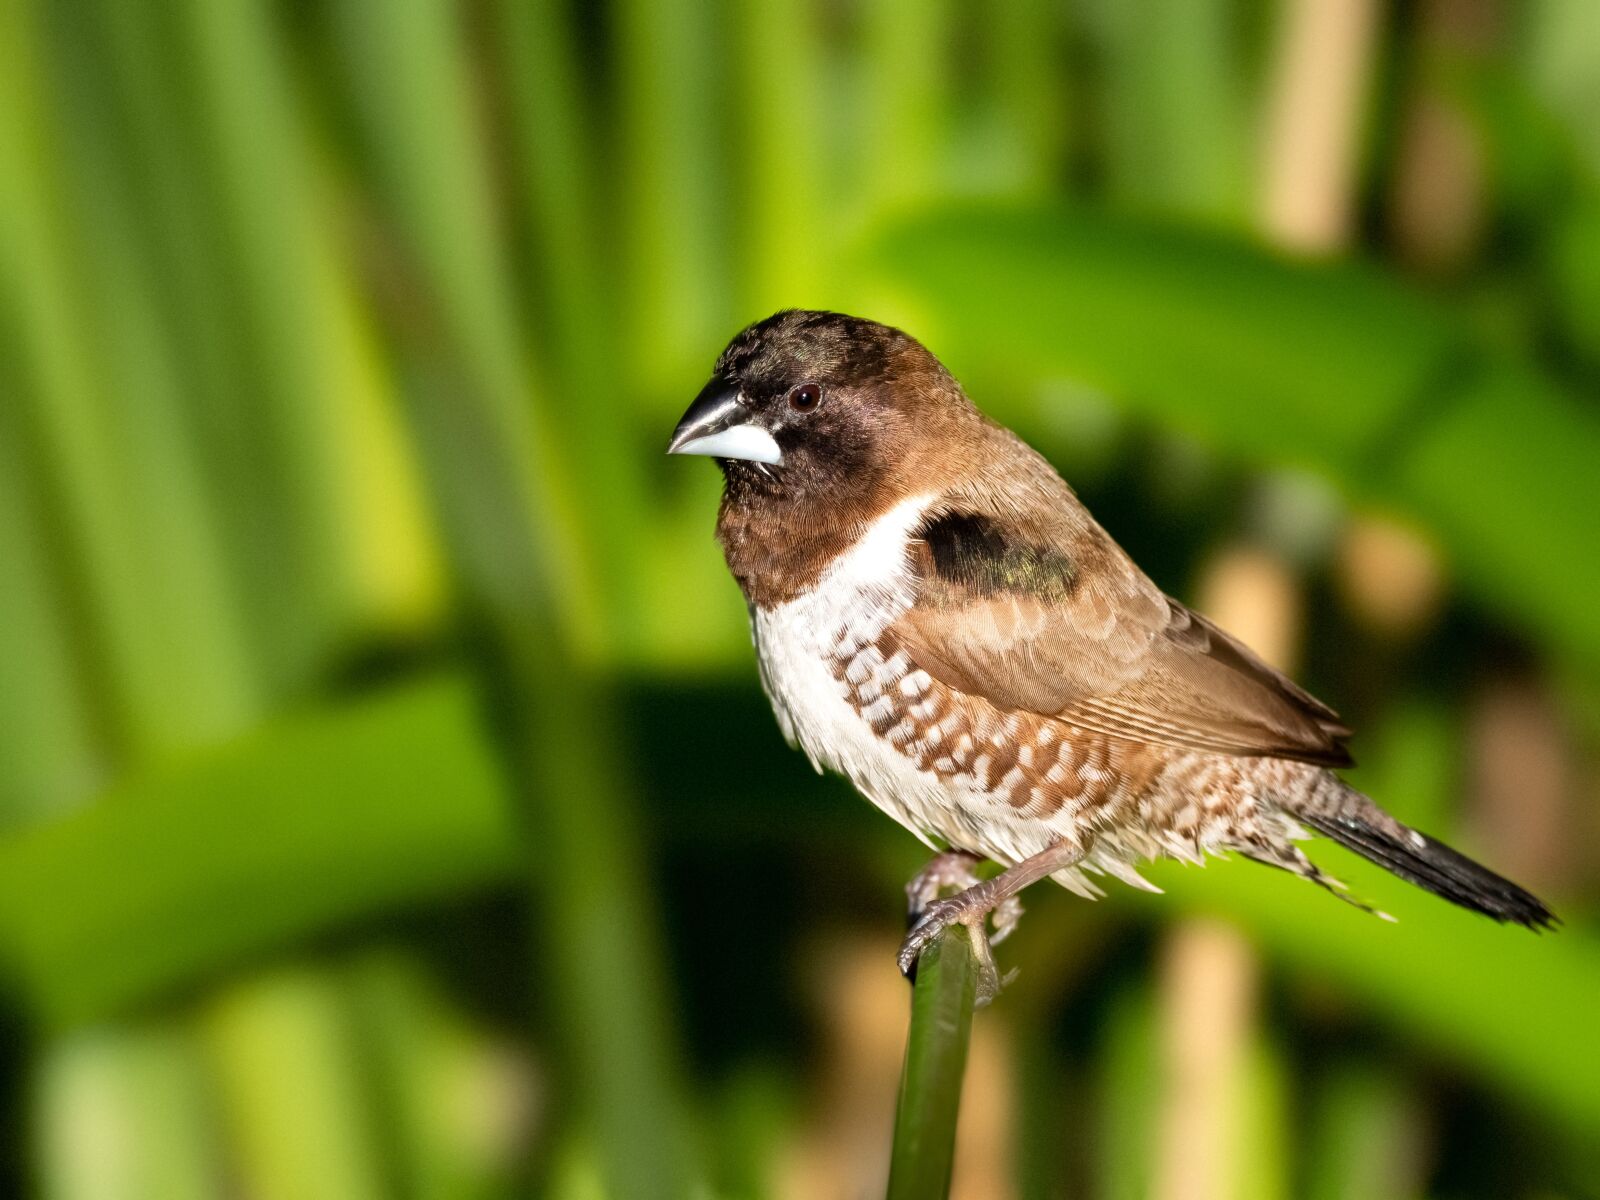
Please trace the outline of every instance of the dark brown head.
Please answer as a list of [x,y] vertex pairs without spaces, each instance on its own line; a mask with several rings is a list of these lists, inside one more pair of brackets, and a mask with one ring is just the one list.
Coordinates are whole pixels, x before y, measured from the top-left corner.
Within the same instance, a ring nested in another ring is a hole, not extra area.
[[902,331],[864,319],[828,312],[786,310],[745,328],[718,357],[713,377],[679,423],[668,452],[716,457],[732,489],[752,488],[764,494],[848,496],[869,490],[888,472],[926,426],[939,420],[953,401],[965,406],[961,392],[931,353]]
[[933,355],[907,334],[876,322],[829,312],[787,310],[745,328],[721,353],[712,378],[677,426],[668,453],[709,455],[720,465],[727,481],[719,532],[732,569],[751,598],[756,581],[783,589],[849,543],[861,526],[913,490],[959,426],[980,420],[961,390]]

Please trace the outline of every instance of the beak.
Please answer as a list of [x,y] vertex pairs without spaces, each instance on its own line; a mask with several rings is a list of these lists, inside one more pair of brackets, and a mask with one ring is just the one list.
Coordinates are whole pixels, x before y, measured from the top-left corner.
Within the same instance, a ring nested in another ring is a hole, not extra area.
[[740,400],[736,386],[722,378],[713,378],[702,390],[678,424],[667,450],[668,454],[702,455],[776,465],[782,462],[781,450],[772,435],[751,420],[749,411]]

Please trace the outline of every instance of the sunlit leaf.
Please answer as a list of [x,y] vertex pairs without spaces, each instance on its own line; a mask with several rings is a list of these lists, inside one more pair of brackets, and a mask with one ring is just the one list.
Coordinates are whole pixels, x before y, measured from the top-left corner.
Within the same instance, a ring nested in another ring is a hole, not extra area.
[[468,693],[457,681],[435,681],[346,707],[321,710],[275,724],[209,753],[127,782],[88,810],[0,842],[0,956],[40,1015],[56,1023],[96,1019],[259,952],[377,911],[481,886],[504,875],[513,843],[512,823]]

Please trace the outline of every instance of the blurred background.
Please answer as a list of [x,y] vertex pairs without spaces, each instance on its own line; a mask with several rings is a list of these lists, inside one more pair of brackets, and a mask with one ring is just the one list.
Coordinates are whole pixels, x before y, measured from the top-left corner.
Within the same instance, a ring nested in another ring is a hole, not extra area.
[[1387,926],[1291,878],[1244,863],[1149,871],[1168,894],[1039,892],[999,962],[1021,973],[977,1023],[956,1167],[959,1198],[1600,1197],[1600,26],[1591,0],[614,0],[596,5],[513,0],[0,0],[0,1080],[0,1191],[57,1198],[856,1197],[881,1191],[909,996],[894,967],[905,881],[924,857],[912,838],[784,747],[758,688],[742,604],[711,535],[720,479],[709,463],[664,459],[665,440],[729,335],[780,306],[836,307],[904,325],[943,357],[983,406],[1042,448],[1152,576],[1295,673],[1358,728],[1356,782],[1409,822],[1446,838],[1547,898],[1567,921],[1554,936],[1493,927],[1320,843],[1315,857],[1400,921]]

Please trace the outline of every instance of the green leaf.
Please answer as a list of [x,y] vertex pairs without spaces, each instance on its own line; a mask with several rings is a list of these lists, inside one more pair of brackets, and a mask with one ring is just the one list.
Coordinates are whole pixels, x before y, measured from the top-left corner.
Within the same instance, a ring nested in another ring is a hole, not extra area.
[[1505,366],[1469,382],[1418,436],[1398,465],[1397,491],[1442,534],[1468,586],[1503,610],[1525,618],[1535,627],[1554,634],[1591,669],[1600,665],[1600,624],[1594,619],[1594,600],[1600,590],[1600,475],[1600,426],[1594,416],[1529,371]]
[[486,885],[506,874],[516,834],[467,689],[448,678],[408,687],[348,706],[319,710],[256,731],[232,743],[123,784],[87,810],[0,842],[0,961],[40,1016],[55,1025],[98,1019],[256,953],[381,909]]
[[1104,166],[1108,194],[1118,203],[1203,218],[1245,220],[1250,196],[1251,122],[1245,118],[1242,55],[1234,30],[1238,6],[1228,0],[1151,0],[1135,5],[1103,0],[1085,7],[1088,40],[1102,63],[1105,116]]
[[1579,927],[1539,936],[1519,928],[1499,926],[1427,895],[1344,852],[1317,847],[1314,853],[1324,867],[1351,884],[1352,893],[1397,916],[1396,923],[1382,922],[1291,876],[1235,862],[1202,873],[1165,861],[1142,871],[1170,893],[1166,898],[1117,892],[1113,902],[1169,913],[1173,904],[1230,918],[1248,930],[1272,958],[1299,975],[1329,983],[1382,1015],[1389,1024],[1424,1048],[1471,1067],[1580,1132],[1600,1129],[1600,1093],[1592,1084],[1600,1075],[1600,1043],[1592,1036],[1594,996],[1600,995],[1600,943]]

